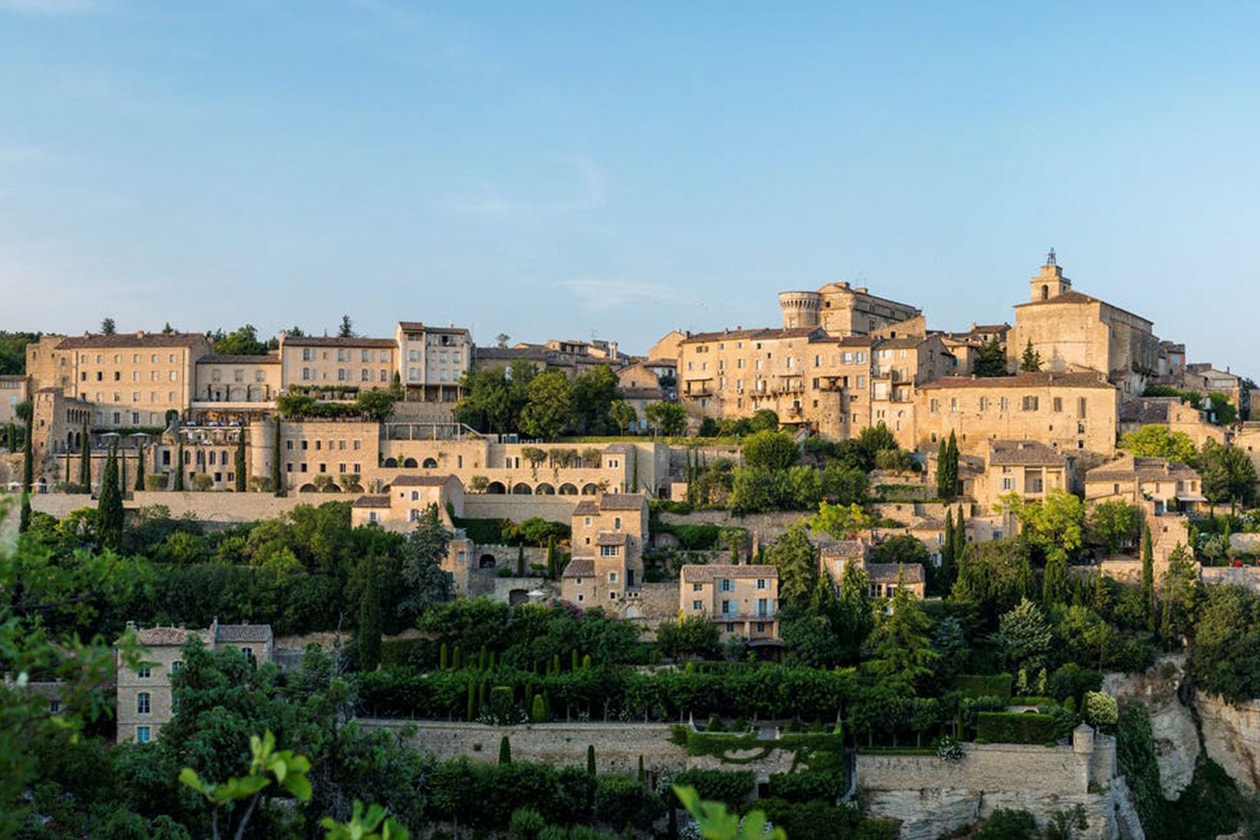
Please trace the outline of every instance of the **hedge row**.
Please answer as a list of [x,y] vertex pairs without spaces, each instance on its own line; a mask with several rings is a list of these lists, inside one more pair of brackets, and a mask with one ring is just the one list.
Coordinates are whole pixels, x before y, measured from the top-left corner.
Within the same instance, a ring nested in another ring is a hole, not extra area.
[[678,774],[673,780],[674,785],[693,787],[703,800],[719,801],[733,807],[744,800],[754,791],[755,777],[753,771],[708,769],[691,769]]
[[1033,713],[981,712],[977,714],[976,731],[976,739],[993,743],[1050,744],[1057,741],[1060,721],[1053,715]]
[[954,687],[960,691],[966,696],[974,698],[985,697],[997,697],[1005,702],[1011,698],[1013,678],[1011,674],[1003,673],[991,675],[959,675],[954,678]]
[[650,671],[600,666],[544,675],[508,667],[486,672],[471,668],[424,673],[384,670],[360,675],[361,710],[369,716],[448,719],[474,719],[495,687],[504,688],[522,714],[534,711],[533,697],[542,695],[547,719],[564,719],[683,720],[687,715],[756,718],[784,718],[798,715],[833,719],[840,705],[853,695],[856,679],[853,669],[831,671],[767,664],[753,668],[687,672],[673,668]]

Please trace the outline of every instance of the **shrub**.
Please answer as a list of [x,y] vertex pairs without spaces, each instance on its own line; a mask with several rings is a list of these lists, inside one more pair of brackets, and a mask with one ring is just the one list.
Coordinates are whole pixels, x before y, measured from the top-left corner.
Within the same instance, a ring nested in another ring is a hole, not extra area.
[[985,821],[983,827],[973,835],[974,840],[1029,840],[1038,836],[1036,820],[1031,813],[1021,810],[998,808]]
[[145,476],[145,489],[148,491],[165,491],[168,486],[168,482],[169,474],[164,473],[158,474],[150,474]]
[[1085,693],[1084,698],[1083,714],[1087,723],[1099,729],[1106,731],[1112,731],[1118,722],[1119,714],[1117,701],[1108,694],[1098,691],[1090,691]]
[[660,815],[662,808],[661,798],[653,792],[645,790],[636,780],[628,776],[613,775],[597,777],[594,801],[595,818],[612,826],[625,826],[628,822],[645,829]]
[[695,789],[703,801],[719,801],[733,806],[745,799],[753,789],[755,782],[754,772],[750,771],[731,771],[711,769],[693,769],[681,773],[676,776],[673,783],[680,786],[689,786]]
[[208,474],[202,473],[198,473],[193,476],[192,484],[195,491],[202,492],[208,491],[214,486],[214,478]]
[[977,714],[976,739],[994,743],[1046,744],[1056,742],[1061,725],[1054,715],[1034,713],[981,712]]
[[840,774],[830,772],[808,771],[771,774],[769,778],[769,790],[772,797],[779,798],[792,802],[803,803],[817,800],[832,801],[841,793],[843,780]]
[[1001,673],[992,675],[959,675],[954,678],[954,687],[968,697],[974,698],[987,697],[996,697],[1004,701],[1008,701],[1012,693],[1012,675],[1008,673]]

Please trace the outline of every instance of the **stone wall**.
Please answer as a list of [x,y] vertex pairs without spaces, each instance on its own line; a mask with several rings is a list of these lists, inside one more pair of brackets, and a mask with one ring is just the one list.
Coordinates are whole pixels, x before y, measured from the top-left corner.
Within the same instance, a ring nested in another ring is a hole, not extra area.
[[966,756],[958,762],[947,762],[934,755],[883,755],[875,753],[862,753],[855,756],[858,786],[865,790],[908,790],[953,788],[980,791],[1036,789],[1045,794],[1066,795],[1087,793],[1091,777],[1091,754],[1073,752],[1071,747],[1047,747],[1035,745],[965,744]]
[[572,510],[583,497],[574,496],[490,495],[465,495],[464,514],[466,518],[483,518],[508,519],[519,523],[531,517],[539,517],[546,520],[567,525],[571,524]]
[[1241,586],[1260,593],[1260,568],[1254,567],[1212,567],[1204,566],[1201,570],[1202,581],[1206,584],[1232,584]]
[[[130,510],[153,505],[165,505],[174,519],[189,513],[198,521],[228,524],[257,521],[276,517],[291,510],[299,504],[319,505],[327,501],[347,501],[351,496],[300,496],[278,497],[264,493],[140,491],[125,501],[125,507]],[[75,509],[97,506],[97,501],[87,494],[38,494],[31,497],[32,509],[62,518]]]
[[900,821],[899,840],[937,840],[953,831],[969,827],[999,808],[1022,810],[1032,813],[1042,828],[1056,812],[1070,809],[1079,803],[1085,810],[1088,829],[1072,836],[1084,840],[1113,840],[1119,836],[1116,817],[1117,804],[1111,792],[1063,795],[1042,793],[1039,789],[973,791],[954,788],[917,790],[873,791],[863,797],[869,816]]

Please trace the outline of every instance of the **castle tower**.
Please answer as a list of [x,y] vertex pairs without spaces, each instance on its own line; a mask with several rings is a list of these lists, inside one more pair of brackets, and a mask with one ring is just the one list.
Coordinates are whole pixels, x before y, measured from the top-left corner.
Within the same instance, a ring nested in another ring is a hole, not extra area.
[[1046,264],[1041,267],[1039,275],[1030,278],[1030,301],[1035,302],[1049,300],[1071,291],[1071,280],[1063,276],[1062,269],[1058,266],[1054,248],[1047,255]]
[[799,291],[787,291],[779,293],[779,302],[783,315],[783,327],[787,329],[802,328],[817,328],[820,324],[820,311],[822,299],[822,295],[817,292]]

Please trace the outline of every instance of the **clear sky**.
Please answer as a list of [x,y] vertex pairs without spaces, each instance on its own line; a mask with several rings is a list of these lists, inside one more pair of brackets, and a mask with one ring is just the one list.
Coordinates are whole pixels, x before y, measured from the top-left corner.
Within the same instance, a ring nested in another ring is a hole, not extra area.
[[1260,377],[1254,326],[1260,300],[1260,51],[1260,3],[800,2],[405,2],[401,0],[0,0],[0,328],[84,332],[112,315],[121,329],[230,329],[250,321],[266,336],[292,324],[319,335],[349,313],[361,334],[388,335],[398,319],[471,326],[478,341],[602,337],[638,353],[669,330],[777,324],[776,292],[845,279],[924,309],[934,329],[1009,320],[1050,246],[1077,289],[1154,319],[1159,336],[1187,343],[1190,357]]

